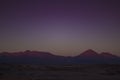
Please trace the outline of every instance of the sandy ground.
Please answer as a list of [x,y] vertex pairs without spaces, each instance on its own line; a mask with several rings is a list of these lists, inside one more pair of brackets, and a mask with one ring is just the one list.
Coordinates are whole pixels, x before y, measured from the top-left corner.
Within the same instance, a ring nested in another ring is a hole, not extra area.
[[91,64],[93,65],[89,64],[73,65],[26,65],[18,64],[20,65],[16,64],[18,65],[12,64],[0,64],[0,80],[120,80],[120,65],[114,64]]

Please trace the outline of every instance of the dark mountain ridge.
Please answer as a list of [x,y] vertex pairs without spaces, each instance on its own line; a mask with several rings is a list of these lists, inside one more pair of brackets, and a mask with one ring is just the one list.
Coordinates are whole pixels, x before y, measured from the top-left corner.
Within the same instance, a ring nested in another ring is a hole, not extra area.
[[18,63],[19,65],[19,63],[23,64],[21,63],[26,64],[82,64],[80,63],[85,64],[94,64],[92,63],[99,64],[116,64],[120,63],[120,57],[107,52],[103,52],[100,54],[91,49],[89,49],[78,55],[73,57],[68,57],[56,55],[53,55],[52,53],[40,51],[33,51],[27,50],[23,52],[12,52],[14,53],[4,52],[0,53],[0,62],[3,63]]

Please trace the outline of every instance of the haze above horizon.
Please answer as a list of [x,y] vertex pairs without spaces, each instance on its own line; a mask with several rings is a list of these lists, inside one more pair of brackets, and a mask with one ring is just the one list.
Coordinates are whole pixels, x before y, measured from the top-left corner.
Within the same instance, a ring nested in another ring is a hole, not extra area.
[[5,0],[6,1],[1,1],[0,6],[0,13],[1,11],[0,18],[0,52],[5,51],[21,51],[28,50],[45,51],[57,54],[58,55],[76,55],[88,49],[92,49],[100,53],[100,52],[104,51],[105,52],[110,52],[116,55],[120,55],[120,8],[119,1],[117,0],[112,0],[108,1],[102,0],[93,1],[87,0],[79,0],[63,0],[59,1],[53,0],[52,1],[46,0],[33,0],[25,1],[19,0],[15,1]]

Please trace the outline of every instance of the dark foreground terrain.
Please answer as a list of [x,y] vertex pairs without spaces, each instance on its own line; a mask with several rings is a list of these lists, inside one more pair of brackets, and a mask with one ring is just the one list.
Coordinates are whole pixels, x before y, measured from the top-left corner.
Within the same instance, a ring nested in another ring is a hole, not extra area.
[[25,64],[27,65],[19,64],[0,64],[0,80],[120,80],[120,65],[116,64],[89,64],[73,65],[48,65],[50,66],[46,65],[29,65]]

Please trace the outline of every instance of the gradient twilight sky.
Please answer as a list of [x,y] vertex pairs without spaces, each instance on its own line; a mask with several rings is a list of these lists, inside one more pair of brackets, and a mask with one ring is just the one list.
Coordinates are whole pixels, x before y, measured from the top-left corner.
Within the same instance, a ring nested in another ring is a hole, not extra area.
[[18,51],[31,50],[46,51],[50,52],[54,54],[63,55],[75,55],[79,54],[85,50],[89,49],[93,49],[99,52],[106,51],[108,51],[115,54],[120,55],[120,1],[118,0],[4,0],[0,1],[0,52],[3,51]]

